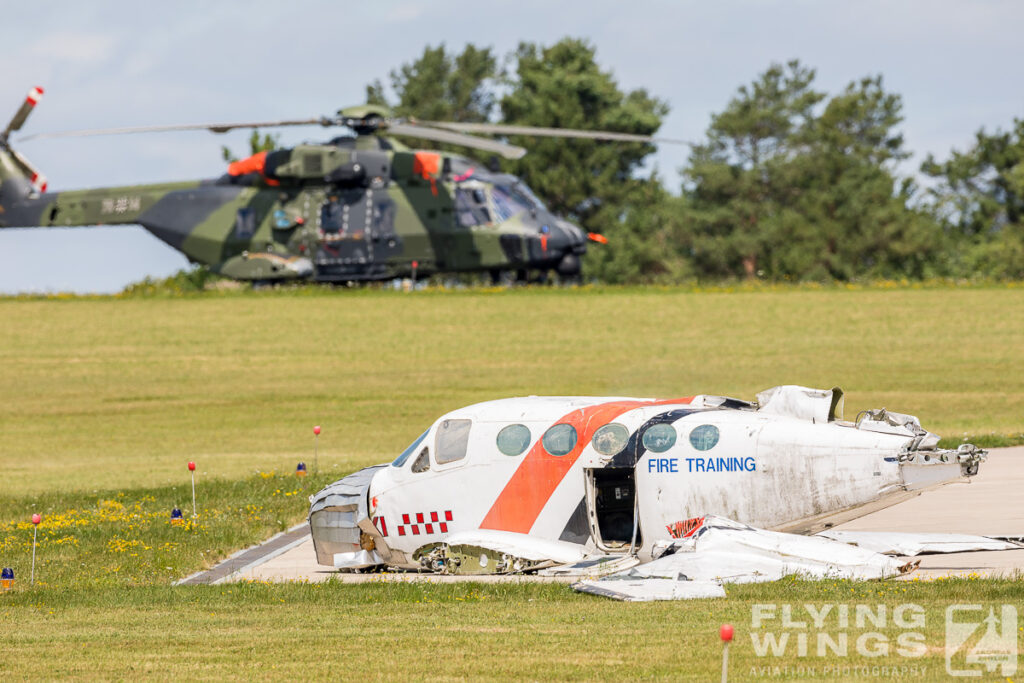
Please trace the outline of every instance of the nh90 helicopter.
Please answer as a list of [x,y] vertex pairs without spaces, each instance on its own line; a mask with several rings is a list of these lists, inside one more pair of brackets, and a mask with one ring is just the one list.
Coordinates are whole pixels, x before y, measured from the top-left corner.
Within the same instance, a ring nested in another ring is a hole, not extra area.
[[607,242],[602,235],[590,234],[553,214],[520,179],[457,154],[408,148],[391,135],[463,146],[516,160],[527,152],[524,148],[467,134],[527,135],[641,142],[682,142],[621,133],[484,124],[465,124],[394,119],[385,107],[363,106],[340,110],[335,117],[280,121],[142,127],[63,132],[23,138],[193,130],[224,132],[232,129],[308,125],[347,127],[356,135],[260,153],[231,164],[219,179],[48,193],[45,178],[10,145],[10,134],[20,129],[43,93],[35,87],[0,137],[0,228],[114,225],[139,225],[196,263],[229,278],[257,281],[310,280],[324,282],[370,281],[442,273],[486,272],[496,279],[508,272],[523,280],[531,272],[577,278],[588,241]]

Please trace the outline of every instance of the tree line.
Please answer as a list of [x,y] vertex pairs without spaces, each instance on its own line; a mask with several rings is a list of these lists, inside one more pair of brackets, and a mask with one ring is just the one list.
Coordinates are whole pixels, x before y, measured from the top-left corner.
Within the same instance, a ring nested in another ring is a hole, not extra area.
[[[898,126],[903,122],[901,96],[885,89],[882,76],[865,76],[832,95],[815,87],[815,69],[793,61],[771,66],[737,91],[721,111],[713,114],[703,138],[693,144],[679,187],[669,187],[657,173],[643,170],[653,145],[549,138],[508,138],[531,151],[521,160],[501,162],[505,171],[519,175],[555,211],[589,231],[605,235],[610,242],[587,253],[585,277],[612,283],[642,283],[726,279],[842,281],[878,278],[978,277],[1024,279],[1024,120],[1016,120],[1012,131],[978,132],[971,148],[941,161],[929,156],[919,168],[925,185],[897,170],[910,155]],[[598,65],[595,47],[582,39],[566,38],[549,47],[525,42],[503,59],[490,48],[468,45],[459,53],[428,45],[420,57],[389,72],[389,88],[378,79],[367,86],[367,101],[392,107],[397,115],[427,119],[609,130],[647,135],[656,134],[669,110],[667,103],[645,89],[622,90],[610,71]]]

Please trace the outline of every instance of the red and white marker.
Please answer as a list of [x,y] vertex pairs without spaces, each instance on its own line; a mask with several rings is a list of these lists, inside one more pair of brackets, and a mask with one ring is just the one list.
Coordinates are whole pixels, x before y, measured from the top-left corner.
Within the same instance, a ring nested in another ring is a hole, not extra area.
[[321,427],[317,425],[313,427],[314,439],[314,473],[318,473],[318,437],[321,432]]
[[196,498],[195,489],[195,474],[196,464],[192,461],[188,461],[188,468],[191,475],[192,487],[193,509],[193,519],[197,518]]
[[47,177],[38,172],[34,172],[30,181],[34,189],[39,193],[45,193],[48,185]]
[[34,585],[34,572],[36,553],[38,526],[41,521],[41,514],[35,513],[32,517],[32,522],[34,526],[33,545],[31,576],[30,585]]
[[722,683],[726,683],[727,679],[728,661],[728,655],[729,645],[734,635],[734,627],[730,624],[726,623],[721,625],[719,634],[723,644]]

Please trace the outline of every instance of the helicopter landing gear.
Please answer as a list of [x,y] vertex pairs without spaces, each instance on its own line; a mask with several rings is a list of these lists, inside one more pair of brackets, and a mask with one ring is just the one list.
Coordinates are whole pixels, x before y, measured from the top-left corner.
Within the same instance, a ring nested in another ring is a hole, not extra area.
[[579,258],[576,254],[568,253],[563,256],[556,268],[557,274],[563,278],[579,277],[581,271],[581,263]]

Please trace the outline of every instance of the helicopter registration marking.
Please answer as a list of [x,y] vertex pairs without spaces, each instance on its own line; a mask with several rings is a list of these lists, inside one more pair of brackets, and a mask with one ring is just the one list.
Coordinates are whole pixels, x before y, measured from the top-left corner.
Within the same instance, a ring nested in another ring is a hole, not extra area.
[[137,211],[141,210],[141,197],[137,196],[122,196],[120,197],[103,199],[101,203],[101,212],[105,214],[122,214],[131,211]]

